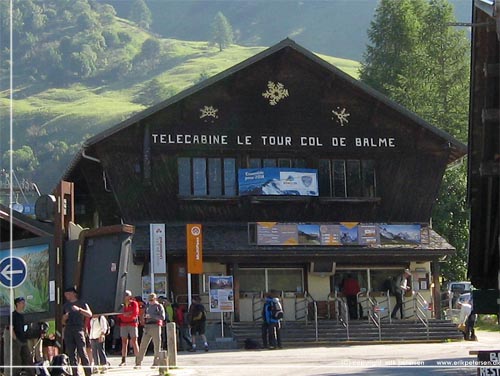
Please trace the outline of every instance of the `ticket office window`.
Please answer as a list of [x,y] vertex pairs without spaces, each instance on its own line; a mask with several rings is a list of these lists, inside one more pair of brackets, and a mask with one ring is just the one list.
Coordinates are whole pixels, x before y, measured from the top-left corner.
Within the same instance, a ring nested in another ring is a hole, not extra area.
[[334,291],[341,292],[342,282],[345,277],[350,274],[357,279],[361,289],[365,288],[367,291],[378,292],[383,292],[386,280],[391,277],[395,277],[403,271],[404,267],[399,268],[380,268],[358,269],[338,269],[331,280],[331,290]]
[[264,292],[274,290],[286,292],[302,293],[304,290],[304,285],[303,268],[242,268],[239,270],[240,290],[241,293],[248,293],[264,291]]
[[338,270],[335,274],[332,279],[332,285],[333,283],[332,291],[335,291],[339,293],[342,292],[342,287],[344,279],[349,275],[350,275],[357,280],[360,287],[360,289],[368,289],[369,284],[368,283],[367,274],[368,276],[367,270]]

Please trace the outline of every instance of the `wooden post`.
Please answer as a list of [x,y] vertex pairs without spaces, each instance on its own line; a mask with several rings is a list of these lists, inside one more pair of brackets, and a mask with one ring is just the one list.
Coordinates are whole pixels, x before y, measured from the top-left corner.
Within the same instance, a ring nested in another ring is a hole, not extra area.
[[55,275],[56,299],[55,320],[57,341],[62,340],[62,308],[64,303],[63,290],[69,286],[64,286],[64,245],[67,237],[69,222],[74,222],[74,186],[72,182],[61,181],[55,191],[56,201],[56,205],[54,221],[54,244],[56,251],[56,266]]
[[432,261],[431,266],[431,271],[432,275],[430,284],[434,286],[431,290],[431,294],[433,295],[433,300],[434,304],[433,308],[434,312],[434,317],[437,319],[441,319],[441,292],[439,278],[440,270],[440,266],[439,261]]
[[167,323],[166,330],[167,328],[167,337],[168,359],[168,365],[171,366],[176,367],[177,361],[176,362],[177,356],[177,341],[176,324],[173,322],[169,322],[171,323]]

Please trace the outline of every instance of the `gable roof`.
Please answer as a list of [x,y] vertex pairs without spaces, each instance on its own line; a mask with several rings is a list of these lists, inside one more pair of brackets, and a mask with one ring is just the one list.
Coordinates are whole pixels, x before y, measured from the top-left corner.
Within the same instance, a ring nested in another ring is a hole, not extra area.
[[450,157],[448,163],[453,162],[466,154],[467,150],[465,145],[447,133],[431,125],[414,113],[405,108],[374,89],[349,75],[288,38],[286,38],[277,44],[247,59],[242,62],[199,83],[161,102],[138,113],[118,124],[88,139],[84,142],[80,151],[70,164],[64,175],[65,178],[72,169],[79,161],[85,149],[111,136],[132,125],[137,123],[183,99],[239,71],[244,69],[285,48],[290,48],[305,56],[314,62],[338,76],[353,86],[358,88],[392,109],[402,114],[420,126],[428,130],[447,141],[451,149]]

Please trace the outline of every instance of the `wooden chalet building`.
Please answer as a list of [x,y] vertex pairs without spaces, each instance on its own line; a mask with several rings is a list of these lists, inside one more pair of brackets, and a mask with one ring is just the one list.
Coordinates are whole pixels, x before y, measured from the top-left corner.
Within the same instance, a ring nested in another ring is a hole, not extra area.
[[431,302],[432,286],[438,294],[439,261],[455,250],[430,227],[431,213],[445,168],[465,155],[466,147],[452,137],[288,39],[249,59],[87,140],[65,174],[64,179],[75,183],[76,222],[93,227],[123,223],[137,226],[133,244],[135,266],[129,271],[128,286],[138,292],[141,288],[141,275],[149,275],[150,224],[165,224],[168,290],[178,300],[187,293],[186,249],[186,224],[203,225],[203,274],[193,276],[193,293],[207,293],[207,275],[229,275],[234,277],[235,320],[252,321],[252,297],[273,289],[283,292],[286,314],[289,321],[297,317],[292,300],[306,294],[319,302],[326,301],[339,290],[342,279],[348,272],[357,277],[362,287],[375,294],[383,290],[383,281],[409,267],[412,272],[412,286]]

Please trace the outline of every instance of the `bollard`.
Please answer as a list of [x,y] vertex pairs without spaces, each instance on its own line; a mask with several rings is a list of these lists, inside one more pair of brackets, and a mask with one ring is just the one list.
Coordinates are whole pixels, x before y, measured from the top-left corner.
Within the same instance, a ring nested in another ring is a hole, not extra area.
[[160,351],[159,354],[159,368],[158,366],[160,376],[168,375],[169,367],[168,356],[167,351]]
[[176,367],[177,363],[176,358],[177,360],[177,339],[176,324],[173,322],[171,322],[166,324],[167,332],[167,337],[168,359],[168,365],[172,367]]

